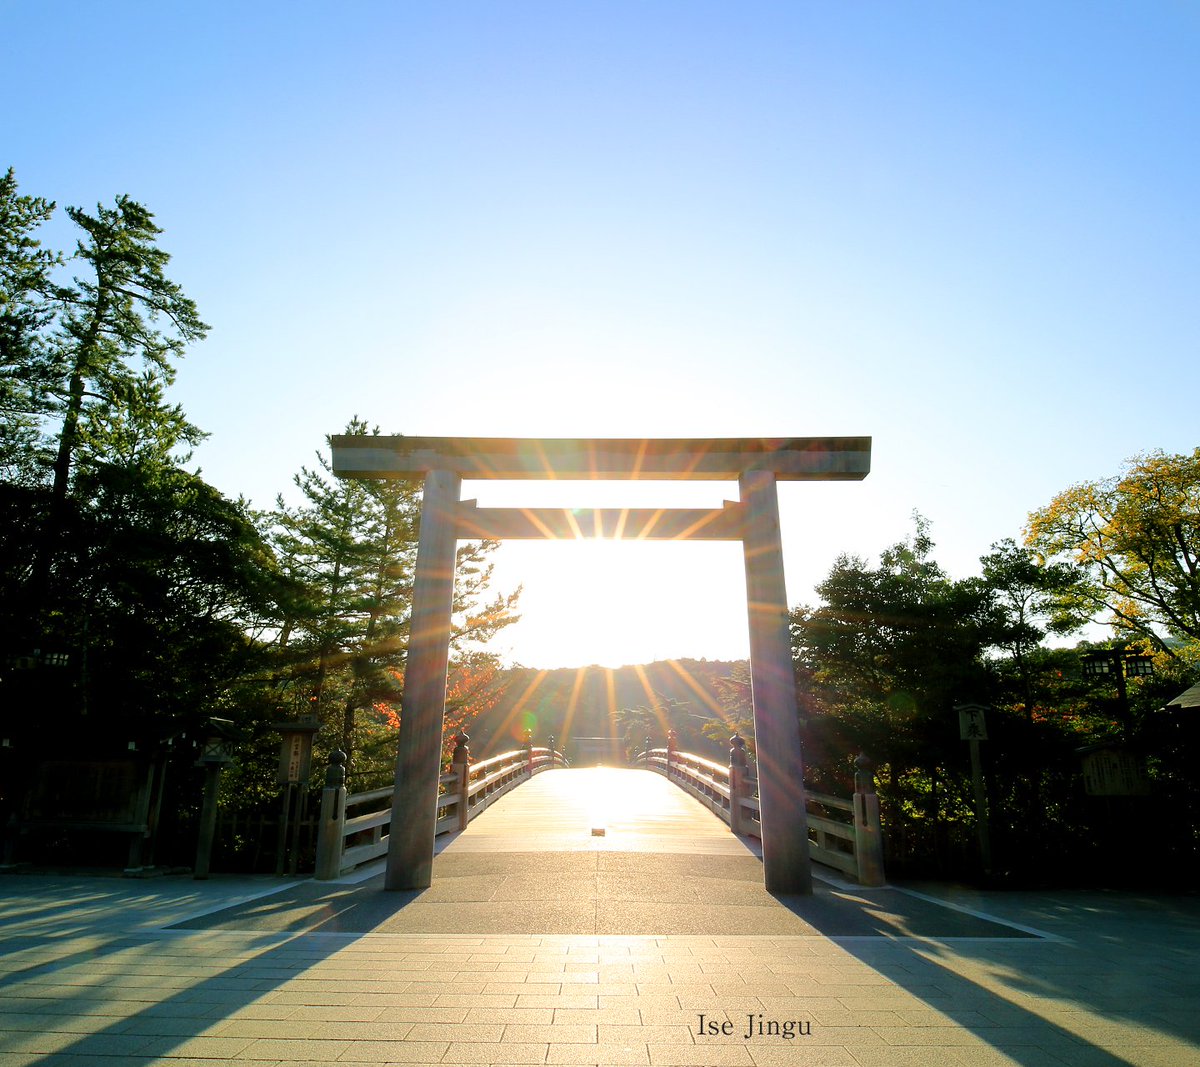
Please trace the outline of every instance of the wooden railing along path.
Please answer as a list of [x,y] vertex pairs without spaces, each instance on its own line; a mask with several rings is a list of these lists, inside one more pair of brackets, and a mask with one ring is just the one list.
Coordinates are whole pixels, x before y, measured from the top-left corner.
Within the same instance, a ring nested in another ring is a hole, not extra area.
[[[333,753],[323,792],[317,844],[315,879],[328,881],[387,854],[388,849],[388,828],[392,818],[393,786],[347,795],[345,788],[344,752]],[[471,764],[466,734],[458,734],[450,771],[440,777],[437,818],[437,835],[461,830],[490,804],[537,772],[567,765],[562,753],[552,748],[528,746]]]
[[[806,791],[807,819],[812,859],[846,873],[865,886],[884,885],[879,806],[868,759],[860,755],[856,760],[855,791],[851,800]],[[327,775],[318,829],[316,879],[331,880],[387,853],[387,830],[392,818],[393,786],[349,795],[345,791],[344,753],[334,752]],[[746,756],[744,739],[733,735],[728,766],[675,748],[672,736],[666,748],[646,748],[633,762],[662,774],[708,806],[738,834],[762,838],[755,766]],[[539,771],[568,766],[562,754],[551,747],[526,746],[474,764],[470,763],[466,734],[459,734],[449,772],[440,778],[437,818],[437,834],[461,830],[495,800]]]
[[[848,874],[864,886],[885,885],[879,807],[869,760],[862,754],[856,759],[855,794],[849,799],[806,791],[807,814],[811,859]],[[647,748],[635,758],[635,763],[661,773],[706,805],[729,825],[733,833],[762,838],[755,769],[745,752],[745,741],[736,734],[731,740],[729,766],[689,753],[676,750],[670,739],[666,748]]]

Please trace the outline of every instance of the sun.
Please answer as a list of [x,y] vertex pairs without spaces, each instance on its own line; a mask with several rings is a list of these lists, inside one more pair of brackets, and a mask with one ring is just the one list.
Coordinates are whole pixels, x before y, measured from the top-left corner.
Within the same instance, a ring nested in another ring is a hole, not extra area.
[[612,667],[684,658],[735,659],[747,656],[748,640],[740,545],[720,543],[628,541],[603,539],[504,543],[497,554],[497,576],[523,588],[519,609],[521,621],[502,633],[499,644],[507,644],[507,659],[529,666],[548,667],[599,665]]
[[[632,665],[666,659],[740,659],[749,655],[743,555],[739,542],[574,538],[504,541],[495,554],[494,588],[506,592],[521,585],[520,621],[502,631],[491,646],[509,662],[538,668]],[[477,498],[480,507],[570,508],[580,514],[594,508],[716,508],[737,489],[718,482],[482,481],[463,484],[463,498]]]

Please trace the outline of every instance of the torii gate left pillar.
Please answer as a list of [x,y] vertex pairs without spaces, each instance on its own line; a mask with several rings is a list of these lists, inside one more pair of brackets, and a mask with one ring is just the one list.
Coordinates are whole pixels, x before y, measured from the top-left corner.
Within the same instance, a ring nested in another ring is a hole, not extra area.
[[[396,891],[431,886],[457,542],[458,538],[620,536],[628,538],[742,540],[746,572],[755,732],[758,747],[760,816],[766,889],[777,894],[812,892],[797,703],[787,630],[787,610],[776,489],[776,479],[860,480],[869,470],[870,438],[806,438],[779,440],[552,440],[389,438],[362,436],[333,438],[333,468],[341,476],[425,479],[396,772],[392,819],[385,887]],[[610,480],[738,480],[740,501],[715,510],[610,510],[579,513],[546,509],[481,509],[460,499],[462,477],[500,479],[539,478]]]
[[387,889],[422,889],[431,885],[443,735],[457,542],[458,537],[456,507],[460,499],[461,478],[451,471],[435,470],[426,474],[414,582],[392,812],[404,812],[404,818],[392,818],[385,883]]

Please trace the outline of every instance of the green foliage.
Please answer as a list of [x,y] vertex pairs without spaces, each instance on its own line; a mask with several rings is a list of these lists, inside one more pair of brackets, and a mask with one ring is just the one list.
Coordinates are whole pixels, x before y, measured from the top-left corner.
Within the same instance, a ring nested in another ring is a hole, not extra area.
[[1014,697],[1031,722],[1040,703],[1044,704],[1060,673],[1054,658],[1041,645],[1048,633],[1063,635],[1077,629],[1078,622],[1060,609],[1061,598],[1073,588],[1077,580],[1074,570],[1068,564],[1040,562],[1033,551],[1017,545],[1012,539],[1006,539],[991,546],[991,551],[981,559],[982,577],[979,583],[993,610],[992,646],[1000,655],[992,665],[1001,675],[1001,689]]
[[46,457],[39,455],[40,420],[51,412],[53,400],[48,391],[52,383],[46,378],[43,331],[54,315],[50,303],[52,270],[62,261],[57,253],[43,248],[35,235],[39,227],[49,219],[56,205],[45,199],[20,195],[12,169],[0,179],[0,475],[9,483],[35,484]]
[[5,649],[0,696],[6,714],[5,733],[20,753],[19,773],[0,784],[0,820],[16,807],[40,754],[106,760],[133,750],[175,761],[163,810],[168,821],[195,809],[194,748],[212,715],[248,723],[262,717],[267,651],[261,635],[275,628],[287,586],[251,514],[181,466],[200,433],[164,394],[186,345],[206,332],[193,304],[164,273],[168,260],[149,212],[125,196],[94,214],[68,209],[81,235],[71,262],[78,270],[68,285],[53,277],[65,257],[41,248],[35,233],[54,208],[48,201],[19,195],[11,170],[0,184],[0,519],[0,637]]
[[[319,454],[316,469],[302,468],[294,482],[304,500],[289,508],[281,498],[266,522],[281,568],[294,585],[275,645],[279,663],[273,686],[279,704],[313,713],[323,722],[324,752],[336,746],[347,752],[349,779],[355,786],[390,776],[402,694],[421,503],[420,487],[405,481],[337,479],[328,458]],[[485,600],[492,573],[490,558],[495,541],[462,545],[457,556],[452,672],[463,673],[473,653],[502,627],[515,621],[516,593]],[[471,702],[462,695],[451,717],[460,726],[471,716],[460,714]],[[345,429],[346,434],[378,433],[356,418]],[[481,666],[476,658],[472,677],[480,677]]]
[[235,681],[262,663],[262,652],[249,637],[273,611],[271,555],[242,506],[225,498],[197,476],[172,467],[137,463],[93,465],[79,479],[80,500],[69,555],[73,571],[58,574],[58,602],[63,618],[81,628],[71,643],[86,644],[90,663],[86,703],[92,713],[102,708],[104,717],[147,728],[154,722],[162,733],[196,727],[210,715],[237,716],[232,696]]
[[51,649],[65,667],[50,676],[8,671],[7,696],[27,701],[29,688],[55,702],[57,714],[105,724],[116,733],[168,736],[220,711],[230,680],[246,670],[254,655],[249,632],[273,611],[272,558],[244,510],[180,467],[182,452],[201,435],[164,396],[184,347],[206,332],[193,303],[163,273],[170,257],[156,243],[160,232],[149,212],[126,196],[92,214],[66,209],[81,234],[70,263],[82,268],[69,285],[52,278],[64,256],[41,248],[35,233],[55,206],[39,198],[18,196],[11,170],[0,184],[0,330],[3,355],[0,397],[5,417],[0,633],[19,660]]
[[[30,711],[5,731],[33,753],[54,744],[95,758],[129,750],[176,753],[168,809],[186,821],[195,815],[194,744],[206,735],[211,716],[233,720],[241,729],[240,762],[226,774],[226,799],[249,815],[277,796],[275,719],[315,710],[327,723],[317,760],[337,744],[390,773],[402,687],[420,499],[419,487],[400,482],[336,480],[325,459],[296,478],[303,502],[263,515],[227,499],[183,465],[203,435],[167,393],[185,349],[208,331],[194,304],[166,274],[169,261],[150,211],[126,196],[93,211],[66,209],[80,236],[70,260],[39,245],[36,233],[55,205],[19,194],[11,170],[0,183],[0,605],[0,637],[9,653],[0,680],[3,705]],[[489,638],[514,619],[515,595],[488,598],[493,543],[467,544],[460,549],[450,718],[460,725],[493,699],[494,661],[482,648]],[[0,821],[6,818],[24,783],[0,782]],[[75,273],[64,285],[54,275],[66,262]],[[367,426],[355,419],[347,432],[367,433]]]
[[[199,318],[195,305],[164,273],[170,257],[156,242],[161,231],[150,212],[127,196],[119,196],[111,208],[99,204],[94,215],[72,206],[65,212],[83,233],[71,260],[85,265],[86,270],[56,292],[56,326],[48,343],[48,365],[57,375],[62,414],[54,463],[54,498],[61,501],[66,495],[72,461],[78,448],[100,453],[108,442],[101,430],[107,420],[94,414],[85,420],[85,410],[99,405],[104,416],[115,416],[146,431],[147,425],[166,423],[176,440],[196,441],[200,432],[187,424],[178,408],[167,408],[161,399],[161,387],[174,382],[174,361],[181,359],[188,344],[204,338],[208,328]],[[147,378],[139,382],[138,364]]]
[[963,874],[975,869],[976,810],[965,744],[960,740],[956,704],[970,702],[989,705],[986,751],[1004,755],[992,772],[994,853],[1009,867],[1041,855],[1040,845],[1021,841],[1017,829],[1038,808],[1052,803],[1065,811],[1079,772],[1072,749],[1090,736],[1089,705],[1071,654],[1041,647],[1047,630],[1062,627],[1054,613],[1055,597],[1072,579],[1066,568],[1041,568],[1032,556],[1011,542],[1000,542],[982,561],[982,577],[954,580],[935,562],[927,524],[918,516],[913,538],[882,551],[878,565],[842,556],[818,589],[823,602],[816,608],[797,608],[792,615],[793,647],[805,714],[806,776],[818,791],[844,792],[851,787],[854,754],[863,750],[877,763],[889,862],[892,873]]
[[[380,708],[373,725],[391,724],[382,709],[399,710],[420,494],[412,484],[395,481],[372,482],[334,478],[328,458],[319,454],[317,469],[303,468],[294,480],[304,500],[298,507],[287,507],[281,498],[269,519],[271,538],[282,568],[296,585],[275,645],[280,657],[275,686],[279,703],[314,714],[329,726],[331,747],[338,745],[348,754],[351,773],[357,773],[356,759],[361,711]],[[365,433],[366,425],[353,419],[346,432]]]
[[[925,522],[918,518],[915,537],[884,550],[877,568],[856,557],[841,556],[817,590],[824,603],[816,609],[798,608],[790,616],[794,656],[802,689],[818,709],[836,708],[874,758],[901,769],[941,757],[956,723],[953,707],[956,702],[988,699],[991,683],[983,655],[993,640],[994,621],[988,596],[976,582],[950,580],[932,558],[932,544]],[[843,743],[840,735],[829,742]]]
[[704,724],[701,729],[703,735],[727,753],[731,736],[736,733],[746,742],[745,750],[750,757],[756,753],[753,714],[752,683],[750,673],[750,665],[746,660],[732,663],[728,676],[714,677],[713,681],[720,707],[719,718]]
[[1076,576],[1069,564],[1042,562],[1032,550],[1019,546],[1011,538],[992,544],[990,552],[980,559],[984,587],[1001,614],[995,643],[1016,658],[1037,647],[1048,633],[1067,634],[1077,629],[1078,620],[1059,612],[1059,598],[1072,589]]
[[1158,450],[1132,459],[1120,475],[1072,486],[1030,516],[1026,542],[1042,560],[1073,563],[1078,580],[1058,596],[1059,609],[1083,622],[1103,613],[1122,634],[1142,636],[1170,657],[1177,654],[1175,642],[1200,643],[1200,447],[1190,454],[1168,455]]
[[[994,875],[1041,881],[1111,878],[1113,871],[1094,843],[1110,833],[1113,809],[1083,792],[1080,748],[1121,736],[1122,713],[1112,681],[1083,679],[1078,664],[1088,645],[1073,649],[1046,647],[1046,635],[1069,633],[1103,594],[1095,583],[1113,575],[1115,563],[1045,558],[1036,551],[1002,540],[981,561],[981,576],[955,582],[934,562],[928,530],[919,518],[914,538],[883,551],[878,565],[843,556],[819,588],[822,604],[793,611],[792,630],[805,730],[807,780],[817,790],[839,792],[850,788],[850,761],[861,748],[877,761],[889,871],[958,877],[978,872],[977,811],[954,705],[966,701],[987,705],[988,740],[981,743],[987,787]],[[1166,838],[1156,847],[1186,853],[1188,833],[1195,833],[1197,784],[1186,755],[1186,725],[1160,709],[1188,680],[1180,665],[1189,646],[1175,645],[1175,656],[1156,656],[1162,674],[1128,682],[1133,750],[1146,756],[1156,792],[1173,800],[1186,828]],[[1155,551],[1152,538],[1137,547],[1126,541],[1124,551],[1150,561]],[[1119,811],[1133,813],[1133,800],[1117,799]],[[1161,559],[1147,570],[1169,572]]]

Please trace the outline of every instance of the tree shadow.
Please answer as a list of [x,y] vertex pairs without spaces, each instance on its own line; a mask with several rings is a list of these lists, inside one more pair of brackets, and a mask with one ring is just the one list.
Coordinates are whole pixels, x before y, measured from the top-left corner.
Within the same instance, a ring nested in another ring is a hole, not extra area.
[[[177,919],[181,904],[201,909],[211,895],[175,896],[169,908],[154,908],[149,894],[121,882],[98,891],[86,886],[87,900],[50,904],[45,898],[15,901],[7,879],[0,883],[0,898],[9,896],[0,925],[0,941],[6,961],[0,980],[0,1055],[18,1057],[23,1066],[61,1064],[65,1056],[81,1062],[119,1062],[125,1067],[155,1064],[199,1038],[209,1053],[225,1059],[254,1039],[202,1035],[341,949],[350,938],[306,938],[303,954],[296,955],[297,927],[239,934],[227,966],[209,964],[218,948],[209,942],[169,967],[141,968],[133,964],[162,955],[154,950],[166,941],[177,946],[188,938],[154,922],[154,913],[172,911]],[[57,881],[43,887],[48,891],[76,889],[82,883]],[[196,932],[204,930],[205,912],[187,921]],[[22,933],[24,918],[44,927],[40,932]],[[20,880],[27,888],[37,876],[26,876]],[[279,888],[271,884],[265,892],[277,896]]]
[[[1071,1064],[1112,1067],[1131,1064],[1118,1049],[1131,1046],[1130,1028],[1145,1035],[1139,1045],[1162,1046],[1164,1037],[1200,1047],[1200,1020],[1194,1008],[1200,987],[1194,964],[1200,950],[1200,898],[1108,893],[960,893],[944,887],[867,889],[835,883],[809,897],[779,897],[780,903],[835,940],[844,950],[990,1048],[1027,1067],[1046,1064],[1046,1052]],[[830,922],[830,898],[859,905],[864,935],[843,935],[840,922]],[[924,1034],[900,1035],[937,1044],[937,1027]]]
[[[1023,1067],[1044,1067],[1048,1054],[1070,1064],[1121,1067],[1132,1062],[1119,1051],[1130,1046],[1130,1027],[1143,1032],[1146,1046],[1200,1041],[1194,1006],[1200,987],[1193,963],[1200,948],[1200,898],[1124,894],[976,894],[938,887],[866,889],[821,881],[812,897],[770,896],[761,888],[761,867],[753,857],[685,857],[670,869],[694,881],[694,904],[681,904],[680,885],[654,890],[626,880],[638,857],[594,852],[597,893],[624,893],[615,913],[661,915],[664,900],[704,920],[686,932],[719,938],[750,932],[736,927],[738,914],[774,912],[772,937],[825,936],[885,981],[838,987],[848,1017],[900,1003],[928,1008],[936,1025],[899,1027],[881,1052],[949,1042],[989,1048]],[[124,1067],[146,1067],[166,1056],[231,1058],[265,1037],[222,1035],[220,1027],[238,1017],[285,1020],[295,1004],[272,1001],[278,990],[369,933],[398,931],[388,925],[417,903],[437,899],[451,911],[462,897],[483,892],[500,859],[484,855],[470,884],[447,879],[425,892],[383,892],[378,878],[354,884],[303,882],[267,891],[224,907],[211,907],[218,894],[176,895],[170,907],[154,905],[154,893],[122,884],[101,889],[76,883],[77,900],[54,901],[55,882],[0,911],[0,933],[7,959],[0,980],[0,1051],[46,1067],[70,1057],[120,1057]],[[538,856],[542,896],[552,896],[572,861],[547,852]],[[381,993],[400,991],[422,980],[423,971],[371,976]],[[143,967],[158,948],[177,957],[169,966]],[[361,993],[330,993],[329,1005]],[[391,1024],[392,1038],[403,1041],[404,1024]],[[796,995],[774,1005],[794,1012]],[[233,957],[213,963],[226,944]]]

